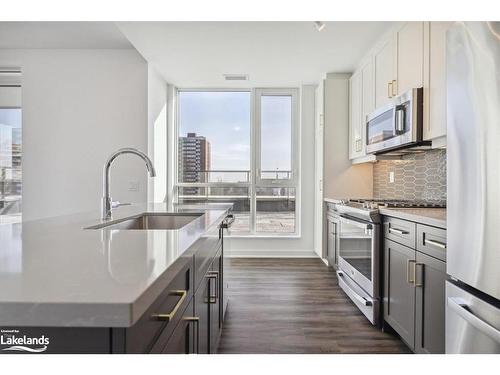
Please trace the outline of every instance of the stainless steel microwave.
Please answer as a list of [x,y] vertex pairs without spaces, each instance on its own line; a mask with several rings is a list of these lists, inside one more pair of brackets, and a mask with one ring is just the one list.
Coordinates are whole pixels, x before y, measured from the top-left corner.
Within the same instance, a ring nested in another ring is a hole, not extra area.
[[409,147],[420,146],[430,144],[430,142],[423,142],[423,88],[414,88],[397,97],[393,98],[391,102],[385,106],[378,109],[366,117],[366,147],[367,153],[374,154],[378,154]]

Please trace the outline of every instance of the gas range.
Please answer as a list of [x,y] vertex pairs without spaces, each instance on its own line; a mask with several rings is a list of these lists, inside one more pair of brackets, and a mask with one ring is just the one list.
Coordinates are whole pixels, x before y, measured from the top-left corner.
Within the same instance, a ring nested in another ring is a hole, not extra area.
[[343,199],[335,204],[336,210],[341,214],[354,217],[376,223],[380,222],[379,208],[446,208],[446,201],[435,200],[431,201],[417,200],[396,200],[374,199]]

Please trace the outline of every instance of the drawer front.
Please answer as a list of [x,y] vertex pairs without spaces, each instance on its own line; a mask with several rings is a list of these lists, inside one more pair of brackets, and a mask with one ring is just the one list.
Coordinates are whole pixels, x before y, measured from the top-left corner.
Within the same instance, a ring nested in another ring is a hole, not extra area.
[[181,270],[175,277],[165,290],[144,314],[135,325],[127,329],[125,338],[126,342],[126,353],[148,353],[160,336],[166,341],[179,321],[183,313],[193,296],[192,275],[192,258],[188,258]]
[[222,230],[217,227],[210,231],[197,241],[196,248],[194,252],[194,290],[196,290],[205,276],[218,250],[222,245],[221,232]]
[[384,236],[389,239],[393,241],[409,247],[411,248],[415,248],[416,234],[416,224],[408,221],[390,217],[385,217],[383,226],[384,228]]
[[417,246],[416,248],[418,251],[446,262],[446,230],[439,228],[424,225],[420,224],[417,224]]

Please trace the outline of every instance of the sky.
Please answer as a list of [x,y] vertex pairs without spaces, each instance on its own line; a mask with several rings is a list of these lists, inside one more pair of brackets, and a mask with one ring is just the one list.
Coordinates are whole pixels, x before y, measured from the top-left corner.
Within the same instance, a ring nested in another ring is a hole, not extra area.
[[[194,132],[201,136],[205,136],[211,145],[211,170],[250,170],[251,106],[251,92],[223,92],[181,92],[179,97],[180,103],[180,136],[186,136],[188,132]],[[277,97],[267,96],[262,98],[261,106],[262,130],[263,137],[262,144],[262,170],[290,170],[291,140],[290,124],[291,118],[291,110],[290,97]]]

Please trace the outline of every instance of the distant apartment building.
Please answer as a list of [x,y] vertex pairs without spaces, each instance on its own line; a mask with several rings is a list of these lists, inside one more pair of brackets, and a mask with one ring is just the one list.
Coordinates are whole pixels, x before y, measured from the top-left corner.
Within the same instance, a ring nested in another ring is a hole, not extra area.
[[[204,136],[199,136],[195,133],[187,133],[187,137],[179,137],[179,163],[178,167],[179,173],[179,182],[190,183],[207,182],[208,178],[206,171],[209,171],[211,167],[210,148],[210,143]],[[199,190],[196,188],[184,188],[184,194],[197,194]]]

